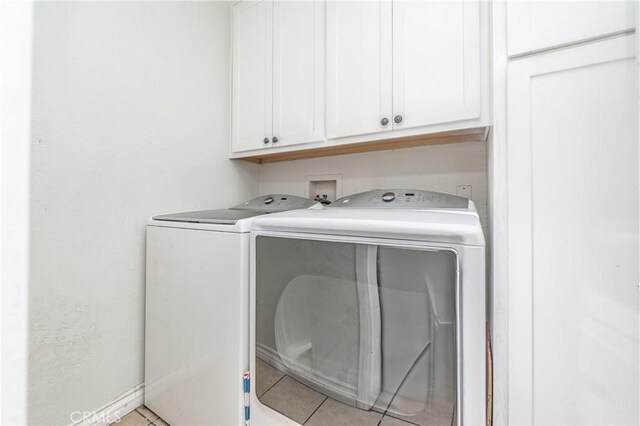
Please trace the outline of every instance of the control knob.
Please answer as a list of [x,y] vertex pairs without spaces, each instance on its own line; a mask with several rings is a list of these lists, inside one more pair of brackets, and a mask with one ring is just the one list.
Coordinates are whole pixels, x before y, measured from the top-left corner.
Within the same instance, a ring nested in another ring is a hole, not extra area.
[[395,193],[391,192],[387,192],[382,195],[382,200],[385,202],[390,202],[394,200],[395,198]]

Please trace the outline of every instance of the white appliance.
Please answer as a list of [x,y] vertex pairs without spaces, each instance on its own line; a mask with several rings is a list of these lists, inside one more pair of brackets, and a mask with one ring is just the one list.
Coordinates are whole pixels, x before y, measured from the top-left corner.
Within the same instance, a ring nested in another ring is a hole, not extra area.
[[478,215],[472,202],[462,197],[420,190],[376,190],[346,197],[323,209],[286,212],[255,219],[252,226],[250,351],[252,379],[251,396],[251,424],[309,424],[398,424],[400,420],[418,424],[485,424],[485,243]]
[[188,212],[154,217],[148,222],[147,234],[145,366],[145,404],[172,425],[235,425],[244,423],[242,375],[248,368],[248,329],[249,231],[253,218],[269,213],[320,205],[308,199],[290,195],[274,194],[256,198],[230,209]]

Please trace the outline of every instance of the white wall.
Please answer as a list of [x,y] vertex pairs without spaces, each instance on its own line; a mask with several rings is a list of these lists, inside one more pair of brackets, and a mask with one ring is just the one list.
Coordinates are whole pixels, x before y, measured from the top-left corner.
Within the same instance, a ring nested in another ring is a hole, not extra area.
[[257,166],[227,161],[229,118],[229,35],[228,3],[164,2],[41,2],[35,4],[34,31],[31,244],[29,399],[29,424],[69,424],[71,411],[92,411],[143,381],[144,254],[145,220],[151,214],[220,207],[257,195]]
[[483,226],[487,223],[487,160],[486,144],[477,142],[453,144],[338,156],[288,162],[262,164],[260,171],[260,193],[283,192],[298,195],[308,195],[305,180],[306,176],[324,174],[341,174],[343,178],[343,195],[379,188],[402,188],[425,189],[456,194],[456,185],[472,185],[472,200],[476,203]]
[[0,7],[0,312],[0,424],[10,425],[26,424],[27,355],[28,289],[29,175],[29,151],[31,100],[32,23],[33,3],[29,1],[1,1]]

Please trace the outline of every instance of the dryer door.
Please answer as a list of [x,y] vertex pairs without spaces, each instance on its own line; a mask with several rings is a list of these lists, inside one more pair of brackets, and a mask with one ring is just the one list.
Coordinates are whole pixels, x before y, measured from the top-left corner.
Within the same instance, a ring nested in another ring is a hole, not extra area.
[[[456,306],[457,262],[452,252],[398,248],[379,245],[260,236],[256,240],[255,350],[257,370],[254,374],[259,401],[286,415],[290,410],[292,419],[302,424],[317,410],[314,416],[329,415],[331,410],[352,410],[355,414],[372,410],[371,419],[379,421],[385,415],[423,424],[450,424],[455,419],[456,369]],[[311,404],[308,397],[295,399],[302,391],[316,397]],[[316,420],[332,423],[331,418]]]

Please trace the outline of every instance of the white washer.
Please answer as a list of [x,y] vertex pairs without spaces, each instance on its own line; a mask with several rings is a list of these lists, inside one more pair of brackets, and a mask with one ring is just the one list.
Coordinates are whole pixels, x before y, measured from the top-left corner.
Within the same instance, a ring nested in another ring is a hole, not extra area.
[[353,423],[373,425],[401,420],[417,424],[486,424],[485,339],[485,243],[478,215],[472,201],[457,196],[418,190],[376,190],[346,197],[323,209],[286,212],[255,219],[251,233],[251,298],[250,351],[252,379],[251,400],[251,423],[257,425]]
[[180,213],[152,217],[147,227],[145,358],[145,404],[170,424],[179,425],[237,425],[244,422],[242,375],[248,368],[248,324],[249,232],[253,218],[269,213],[320,205],[316,202],[296,196],[273,194],[256,198],[230,209]]

